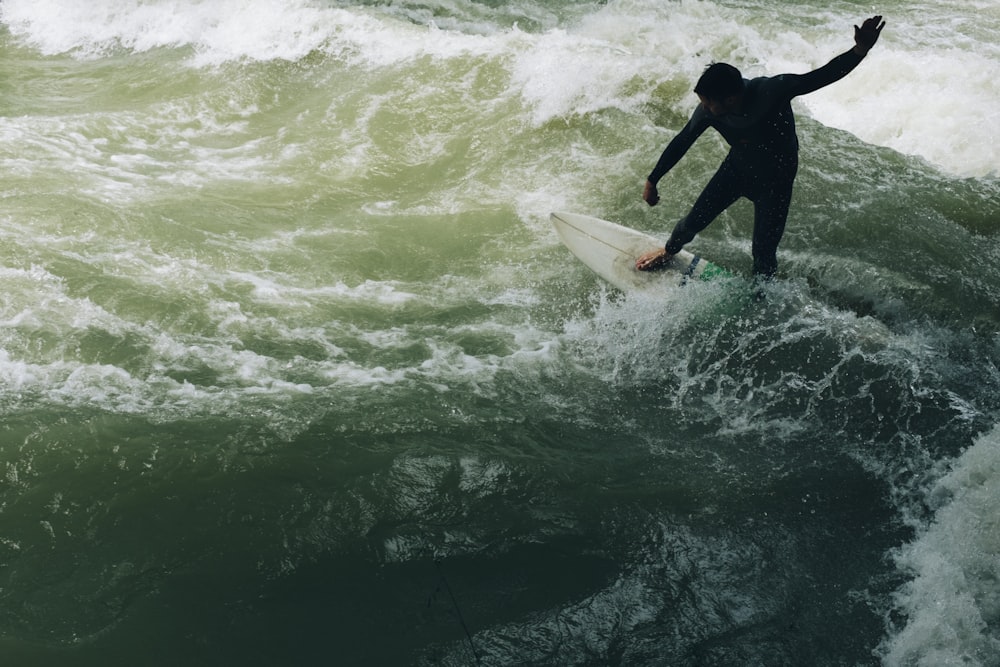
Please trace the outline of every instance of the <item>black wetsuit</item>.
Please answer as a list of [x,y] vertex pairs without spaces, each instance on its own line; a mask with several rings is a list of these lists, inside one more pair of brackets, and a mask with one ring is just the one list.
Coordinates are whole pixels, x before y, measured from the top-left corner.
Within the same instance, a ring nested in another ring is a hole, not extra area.
[[790,74],[746,80],[740,112],[714,116],[700,104],[686,125],[667,146],[648,179],[654,185],[673,167],[708,127],[714,127],[731,146],[730,152],[696,201],[690,213],[677,223],[666,246],[667,253],[675,254],[736,200],[743,196],[754,202],[755,214],[752,249],[755,273],[770,277],[777,269],[776,251],[784,230],[798,163],[798,143],[790,101],[796,96],[812,92],[844,77],[864,59],[851,49],[813,72],[799,75]]

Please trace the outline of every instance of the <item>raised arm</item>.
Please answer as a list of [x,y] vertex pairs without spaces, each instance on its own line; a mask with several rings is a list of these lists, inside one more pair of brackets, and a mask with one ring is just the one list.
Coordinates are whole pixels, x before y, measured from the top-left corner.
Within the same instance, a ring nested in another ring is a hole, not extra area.
[[785,74],[774,77],[769,81],[770,93],[776,96],[790,98],[810,93],[838,81],[857,67],[877,41],[885,24],[880,16],[874,16],[864,21],[861,27],[855,26],[855,44],[853,48],[837,56],[824,66],[805,74]]

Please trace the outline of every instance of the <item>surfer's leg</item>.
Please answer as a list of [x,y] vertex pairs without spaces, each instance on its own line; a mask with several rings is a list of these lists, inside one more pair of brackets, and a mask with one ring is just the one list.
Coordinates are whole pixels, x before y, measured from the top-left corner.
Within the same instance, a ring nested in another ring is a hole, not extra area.
[[666,251],[671,255],[676,253],[714,220],[721,213],[743,195],[741,182],[729,159],[726,159],[701,193],[689,213],[677,223],[666,246]]
[[777,185],[767,193],[756,198],[755,203],[755,215],[752,248],[754,274],[769,279],[773,277],[777,270],[777,261],[776,252],[784,231],[792,195],[793,179]]

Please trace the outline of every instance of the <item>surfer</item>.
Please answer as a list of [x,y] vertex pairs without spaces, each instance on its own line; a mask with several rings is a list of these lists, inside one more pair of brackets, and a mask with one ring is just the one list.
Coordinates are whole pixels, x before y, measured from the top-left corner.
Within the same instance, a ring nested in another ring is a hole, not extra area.
[[854,47],[818,69],[806,74],[789,74],[745,80],[737,68],[725,63],[713,63],[705,70],[694,89],[700,102],[686,125],[667,146],[645,183],[643,198],[651,207],[659,202],[657,183],[680,159],[707,128],[714,127],[731,147],[727,157],[699,196],[688,215],[678,222],[664,248],[645,253],[636,260],[636,269],[649,271],[661,268],[686,244],[740,197],[745,197],[754,203],[754,223],[752,249],[754,274],[769,278],[775,274],[777,267],[776,251],[784,230],[798,164],[798,143],[790,101],[795,97],[812,92],[844,77],[858,65],[876,43],[885,24],[881,16],[875,16],[854,27]]

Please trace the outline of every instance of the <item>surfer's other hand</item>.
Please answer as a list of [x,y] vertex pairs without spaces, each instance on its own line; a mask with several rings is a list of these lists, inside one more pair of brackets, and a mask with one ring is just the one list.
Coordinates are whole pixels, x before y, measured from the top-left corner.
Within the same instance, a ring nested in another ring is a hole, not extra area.
[[649,206],[655,206],[659,201],[659,197],[656,185],[647,180],[643,192],[643,198]]
[[860,56],[865,56],[878,40],[881,32],[885,25],[881,15],[878,15],[865,20],[860,28],[855,24],[854,29],[855,33],[854,38],[856,43],[854,49]]
[[642,271],[651,271],[661,268],[667,264],[672,256],[665,251],[664,247],[659,249],[645,253],[636,260],[636,269]]

